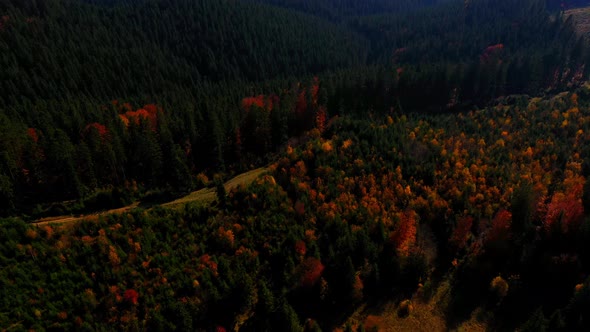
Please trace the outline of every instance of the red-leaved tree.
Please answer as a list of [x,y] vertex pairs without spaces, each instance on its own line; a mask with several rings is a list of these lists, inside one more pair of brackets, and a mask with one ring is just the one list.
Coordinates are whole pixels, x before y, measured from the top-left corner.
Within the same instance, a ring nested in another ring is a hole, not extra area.
[[416,219],[417,215],[412,209],[402,213],[400,220],[396,225],[396,227],[394,231],[390,238],[394,245],[399,255],[404,257],[409,255],[411,247],[413,246],[416,240],[417,228],[416,229],[417,221]]
[[547,208],[547,213],[544,222],[545,230],[550,231],[555,230],[556,223],[560,222],[560,231],[564,233],[575,232],[582,223],[584,215],[584,210],[581,197],[583,193],[583,184],[579,183],[571,188],[565,193],[558,192],[554,194]]
[[510,227],[512,219],[512,215],[509,211],[502,209],[496,215],[493,220],[490,228],[487,234],[487,239],[486,237],[488,243],[493,242],[503,241],[509,239],[510,235]]
[[305,287],[311,287],[315,285],[320,279],[324,270],[324,266],[319,259],[313,257],[309,257],[302,262],[300,266],[300,273],[301,275],[300,284]]
[[139,296],[138,292],[133,289],[129,289],[124,292],[124,300],[134,305],[137,305]]

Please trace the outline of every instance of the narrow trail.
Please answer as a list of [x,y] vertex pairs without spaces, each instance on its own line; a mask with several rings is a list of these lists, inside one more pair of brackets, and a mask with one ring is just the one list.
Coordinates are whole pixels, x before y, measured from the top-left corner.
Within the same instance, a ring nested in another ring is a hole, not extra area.
[[133,204],[120,208],[97,212],[82,215],[78,216],[64,216],[50,217],[37,220],[32,224],[39,226],[50,224],[64,224],[71,223],[82,220],[95,220],[102,216],[113,214],[121,214],[131,210],[138,207],[140,203],[135,201]]
[[[122,214],[139,207],[142,202],[134,202],[133,204],[123,207],[115,209],[76,216],[62,216],[43,218],[31,223],[34,225],[41,226],[49,224],[59,225],[63,226],[84,220],[96,220],[100,217],[115,214]],[[203,188],[173,201],[156,205],[167,207],[171,207],[198,201],[207,203],[214,202],[216,195],[215,188]],[[248,185],[261,175],[267,172],[269,168],[263,167],[240,174],[224,183],[225,191],[229,191],[241,185]]]

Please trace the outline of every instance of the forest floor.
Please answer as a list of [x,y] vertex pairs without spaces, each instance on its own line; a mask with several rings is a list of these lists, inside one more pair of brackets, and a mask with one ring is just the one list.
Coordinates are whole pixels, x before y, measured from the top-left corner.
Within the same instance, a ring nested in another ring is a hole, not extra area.
[[[348,320],[354,331],[362,322],[366,331],[391,332],[419,331],[430,332],[458,331],[483,332],[487,330],[487,324],[478,319],[479,311],[475,310],[469,319],[460,323],[458,326],[450,327],[445,318],[444,309],[449,298],[449,286],[448,282],[443,282],[438,285],[431,298],[425,299],[420,290],[412,297],[411,302],[412,309],[409,314],[405,315],[400,314],[400,304],[393,302],[388,302],[370,306],[369,305],[361,306]],[[344,331],[344,326],[334,331],[339,332]]]
[[[44,218],[35,221],[33,224],[40,226],[48,224],[56,224],[65,225],[84,220],[96,220],[101,217],[113,214],[121,214],[132,210],[141,206],[141,202],[137,201],[130,205],[120,208],[97,212],[75,216],[69,215]],[[203,188],[173,201],[161,204],[154,204],[166,207],[172,207],[194,202],[212,203],[216,197],[216,192],[215,188]],[[248,185],[261,175],[267,172],[267,168],[263,167],[240,174],[224,183],[225,191],[229,191],[241,185]]]

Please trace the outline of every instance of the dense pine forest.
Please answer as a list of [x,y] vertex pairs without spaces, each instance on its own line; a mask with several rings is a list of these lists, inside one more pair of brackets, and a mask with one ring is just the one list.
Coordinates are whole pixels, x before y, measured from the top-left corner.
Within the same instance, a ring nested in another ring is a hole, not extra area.
[[[452,330],[585,331],[590,329],[590,181],[590,97],[588,41],[576,32],[576,23],[566,10],[590,5],[585,1],[485,0],[0,0],[0,219],[0,300],[0,330],[276,331],[397,331]],[[265,174],[229,188],[225,181],[254,168]],[[214,199],[198,199],[208,192]],[[69,218],[75,222],[51,223]]]

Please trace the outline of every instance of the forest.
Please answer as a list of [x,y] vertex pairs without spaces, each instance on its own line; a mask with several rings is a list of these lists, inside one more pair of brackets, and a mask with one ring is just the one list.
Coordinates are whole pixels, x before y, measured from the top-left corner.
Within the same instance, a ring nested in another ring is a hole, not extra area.
[[[576,33],[576,23],[566,10],[587,5],[587,1],[513,0],[366,0],[0,0],[0,330],[164,331],[358,331],[451,330],[585,331],[590,329],[590,184],[590,97],[588,40]],[[197,201],[171,207],[159,205],[203,188],[215,191],[215,202]],[[268,170],[251,182],[226,191],[224,181],[260,166]],[[37,223],[45,217],[89,217],[83,221],[65,224]],[[138,207],[116,214],[95,214],[133,204]]]

